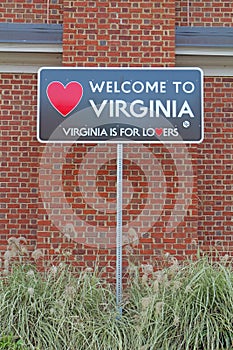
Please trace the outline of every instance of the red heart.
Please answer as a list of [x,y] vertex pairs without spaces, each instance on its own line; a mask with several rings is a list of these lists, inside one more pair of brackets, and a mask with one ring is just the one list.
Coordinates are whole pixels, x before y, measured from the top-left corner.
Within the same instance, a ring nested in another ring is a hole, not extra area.
[[157,135],[160,136],[162,135],[163,131],[163,129],[161,128],[156,128],[155,130]]
[[47,88],[47,95],[50,102],[55,109],[64,117],[66,117],[79,103],[82,97],[83,93],[83,88],[81,84],[77,82],[73,81],[69,83],[65,86],[60,82],[58,81],[54,81],[49,84]]

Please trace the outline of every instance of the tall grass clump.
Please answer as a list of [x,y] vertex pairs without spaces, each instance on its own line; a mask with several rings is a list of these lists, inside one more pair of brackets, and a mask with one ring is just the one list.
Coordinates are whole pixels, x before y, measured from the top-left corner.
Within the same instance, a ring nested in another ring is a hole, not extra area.
[[[101,279],[101,274],[88,268],[79,272],[64,262],[58,265],[52,264],[42,272],[38,271],[35,266],[21,258],[16,264],[17,252],[24,254],[14,242],[13,249],[7,250],[4,275],[0,281],[0,349],[17,350],[201,350],[233,350],[233,279],[232,262],[227,255],[215,261],[202,255],[195,260],[180,263],[174,258],[168,256],[164,268],[157,269],[151,264],[146,264],[139,266],[130,264],[128,283],[123,292],[122,315],[119,314],[116,304],[115,287]],[[35,259],[41,258],[41,251],[32,253]]]
[[233,276],[232,267],[227,263],[227,259],[218,262],[214,262],[203,256],[196,261],[191,261],[181,266],[174,260],[170,267],[157,272],[146,282],[139,278],[133,279],[130,298],[131,302],[131,307],[138,319],[138,334],[136,348],[146,350],[233,350]]
[[54,266],[45,274],[39,273],[31,265],[18,265],[12,268],[12,272],[1,281],[0,290],[0,329],[1,335],[12,334],[23,341],[24,349],[53,350],[86,350],[90,349],[97,350],[103,349],[107,350],[132,348],[130,333],[129,319],[123,317],[119,319],[115,303],[115,294],[111,287],[103,284],[100,278],[93,272],[85,271],[75,275],[69,268],[64,265],[58,267]]

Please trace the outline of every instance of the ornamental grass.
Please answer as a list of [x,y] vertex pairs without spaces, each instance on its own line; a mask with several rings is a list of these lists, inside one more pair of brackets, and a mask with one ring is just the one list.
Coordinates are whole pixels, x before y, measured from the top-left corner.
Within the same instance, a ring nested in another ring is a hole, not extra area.
[[102,281],[101,274],[88,268],[75,273],[70,265],[63,263],[56,266],[52,264],[46,271],[39,272],[34,265],[24,261],[9,264],[9,254],[5,256],[8,260],[4,265],[5,270],[0,282],[0,349],[35,350],[217,350],[233,350],[233,282],[232,259],[227,255],[214,261],[205,256],[200,256],[194,261],[187,261],[180,263],[171,256],[168,260],[168,265],[159,270],[155,270],[153,266],[149,264],[138,266],[130,264],[128,272],[128,283],[124,290],[122,306],[122,316],[118,312],[114,286]]

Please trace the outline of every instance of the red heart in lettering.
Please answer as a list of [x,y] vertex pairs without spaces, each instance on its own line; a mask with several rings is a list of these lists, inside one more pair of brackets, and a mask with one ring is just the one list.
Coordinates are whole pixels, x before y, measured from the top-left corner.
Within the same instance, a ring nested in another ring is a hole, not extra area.
[[163,132],[163,129],[161,128],[157,128],[155,129],[157,136],[161,136]]
[[60,82],[58,81],[54,81],[49,84],[47,88],[47,95],[50,102],[55,109],[64,117],[66,117],[79,103],[82,97],[83,93],[83,88],[81,84],[73,81],[69,83],[65,86]]

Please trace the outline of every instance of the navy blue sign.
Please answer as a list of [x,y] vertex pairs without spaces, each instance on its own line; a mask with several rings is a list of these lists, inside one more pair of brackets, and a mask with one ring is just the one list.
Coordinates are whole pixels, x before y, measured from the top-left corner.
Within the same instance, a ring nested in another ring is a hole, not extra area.
[[203,75],[201,70],[197,68],[191,69],[168,68],[160,69],[146,68],[128,69],[114,68],[43,68],[39,70],[38,103],[38,123],[37,134],[39,142],[73,142],[77,143],[92,142],[129,142],[156,143],[165,142],[174,143],[178,142],[197,143],[203,141]]

